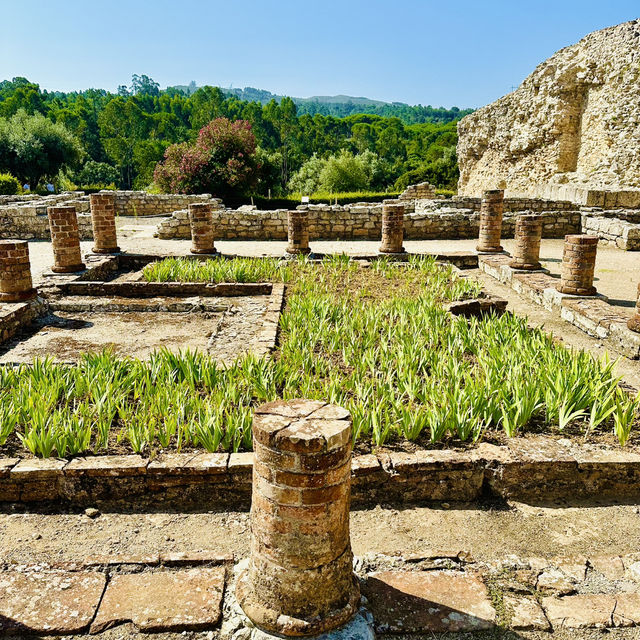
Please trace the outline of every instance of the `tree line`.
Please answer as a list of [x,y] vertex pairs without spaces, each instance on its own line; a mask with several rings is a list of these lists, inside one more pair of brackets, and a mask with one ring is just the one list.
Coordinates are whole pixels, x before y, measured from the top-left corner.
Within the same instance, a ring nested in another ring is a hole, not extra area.
[[[252,150],[255,179],[250,181],[252,193],[275,196],[308,189],[322,189],[337,184],[349,190],[365,189],[396,190],[425,179],[441,187],[455,187],[458,175],[455,147],[457,141],[456,118],[465,113],[457,109],[449,110],[450,121],[444,113],[433,114],[434,122],[415,122],[415,114],[399,112],[401,116],[370,113],[353,113],[343,117],[307,112],[309,105],[300,107],[290,98],[272,99],[264,105],[258,100],[243,100],[216,87],[206,86],[191,92],[176,87],[163,90],[150,77],[134,75],[129,86],[120,86],[115,94],[96,88],[78,92],[47,91],[23,77],[0,82],[0,171],[9,171],[19,178],[39,184],[43,179],[73,182],[79,186],[112,183],[121,188],[146,188],[153,184],[156,168],[172,145],[195,145],[202,129],[214,120],[246,121],[255,140]],[[340,180],[322,183],[320,174],[327,177],[341,175]]]

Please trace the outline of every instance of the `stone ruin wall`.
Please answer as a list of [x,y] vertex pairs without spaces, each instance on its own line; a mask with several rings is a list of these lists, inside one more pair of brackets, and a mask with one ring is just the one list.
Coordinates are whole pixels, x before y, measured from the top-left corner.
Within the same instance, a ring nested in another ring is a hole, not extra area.
[[459,194],[477,196],[485,189],[504,188],[506,195],[568,200],[583,206],[640,208],[640,19],[590,34],[576,44],[561,50],[537,67],[517,90],[463,118],[458,125],[458,158],[461,173],[458,188]]
[[[413,203],[405,203],[404,236],[409,240],[476,238],[478,234],[480,199],[461,198],[452,200],[418,200]],[[344,239],[367,240],[379,240],[381,236],[382,204],[358,203],[350,205],[309,205],[309,233],[312,240],[337,240]],[[216,240],[287,240],[288,210],[261,211],[247,207],[237,210],[219,208],[213,211],[213,218]],[[503,224],[503,237],[513,237],[516,213],[531,209],[544,214],[543,234],[545,238],[562,238],[566,234],[579,232],[581,221],[580,211],[567,202],[537,202],[519,199],[505,202],[505,213]],[[188,210],[175,211],[170,219],[162,221],[157,228],[157,237],[164,239],[190,239],[191,235]]]

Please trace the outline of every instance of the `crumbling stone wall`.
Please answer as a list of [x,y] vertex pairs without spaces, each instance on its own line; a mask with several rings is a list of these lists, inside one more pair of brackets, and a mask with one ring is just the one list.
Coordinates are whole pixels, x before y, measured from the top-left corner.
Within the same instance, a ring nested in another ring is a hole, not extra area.
[[129,216],[143,216],[164,214],[187,208],[190,203],[209,203],[214,200],[210,194],[153,194],[142,191],[113,191],[116,199],[116,215]]
[[457,150],[460,169],[459,194],[479,196],[486,189],[504,188],[507,195],[569,199],[576,203],[589,206],[640,206],[640,19],[590,34],[574,45],[561,50],[537,67],[517,90],[463,118],[458,125],[459,140]]

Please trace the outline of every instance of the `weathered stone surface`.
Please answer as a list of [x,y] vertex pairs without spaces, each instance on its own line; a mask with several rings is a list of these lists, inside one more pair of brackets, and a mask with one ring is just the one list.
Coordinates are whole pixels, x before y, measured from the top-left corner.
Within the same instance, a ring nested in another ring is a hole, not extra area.
[[589,564],[593,570],[599,573],[609,580],[620,580],[624,578],[625,568],[622,560],[619,556],[601,555],[596,556],[591,556],[589,559]]
[[560,595],[566,595],[575,592],[575,586],[572,580],[568,578],[565,574],[555,568],[550,568],[539,574],[537,581],[537,589],[544,591],[553,591]]
[[25,573],[14,571],[0,572],[0,631],[15,630],[26,632],[51,634],[56,633],[62,634],[79,633],[89,626],[104,590],[106,579],[102,573],[82,572],[51,572]]
[[509,627],[514,630],[535,630],[550,631],[550,625],[539,603],[532,597],[523,597],[508,594],[504,596],[504,604],[510,615]]
[[486,587],[477,575],[447,571],[439,572],[429,571],[423,572],[389,571],[371,574],[367,579],[363,589],[375,618],[376,630],[380,633],[435,633],[469,631],[489,629],[495,625],[496,613],[489,599]]
[[543,598],[542,605],[554,630],[565,628],[602,628],[611,626],[613,614],[616,604],[616,597],[612,595],[599,594],[593,595],[582,595],[565,596],[561,598],[551,597]]
[[148,462],[139,455],[110,455],[108,456],[97,456],[93,457],[77,458],[71,461],[65,468],[64,473],[68,476],[79,476],[83,475],[88,477],[127,476],[132,476],[145,474]]
[[640,625],[640,593],[622,593],[616,595],[616,605],[613,616],[613,625],[619,627],[627,627]]
[[116,575],[111,578],[95,619],[91,626],[91,633],[97,633],[124,622],[132,622],[142,631],[164,631],[209,628],[218,623],[221,613],[221,604],[225,579],[225,567],[192,569],[184,571],[160,571],[143,573]]
[[607,206],[607,189],[615,190],[612,205],[637,206],[640,200],[640,129],[637,125],[640,101],[640,86],[637,81],[637,63],[640,53],[640,19],[590,34],[574,45],[563,49],[538,66],[517,90],[463,118],[458,125],[459,141],[457,150],[460,168],[459,194],[478,196],[483,189],[507,188],[507,195],[569,199],[590,206]]

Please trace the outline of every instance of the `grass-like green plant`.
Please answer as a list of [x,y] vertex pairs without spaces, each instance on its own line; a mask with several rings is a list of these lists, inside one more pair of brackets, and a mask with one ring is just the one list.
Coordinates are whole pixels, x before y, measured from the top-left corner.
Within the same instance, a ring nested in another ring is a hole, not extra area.
[[381,445],[400,439],[423,442],[476,441],[491,431],[513,436],[531,429],[588,434],[610,428],[623,446],[628,441],[637,418],[638,400],[620,390],[612,362],[557,345],[544,331],[528,329],[526,321],[510,315],[470,319],[449,315],[441,302],[479,295],[479,285],[429,258],[413,257],[403,265],[380,259],[365,269],[344,256],[335,256],[316,266],[302,259],[283,266],[278,261],[212,261],[164,261],[151,266],[157,280],[230,280],[233,273],[252,273],[257,280],[290,280],[287,306],[280,319],[280,347],[274,359],[245,355],[225,368],[203,353],[158,351],[146,361],[118,357],[108,352],[85,354],[75,366],[58,365],[47,359],[14,368],[0,368],[0,446],[15,439],[36,456],[73,455],[84,451],[107,452],[116,442],[142,454],[157,449],[201,448],[210,451],[251,449],[252,407],[279,398],[305,397],[333,402],[351,410],[355,439]]

